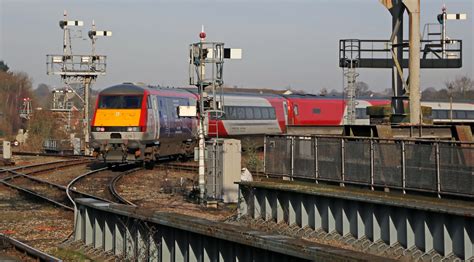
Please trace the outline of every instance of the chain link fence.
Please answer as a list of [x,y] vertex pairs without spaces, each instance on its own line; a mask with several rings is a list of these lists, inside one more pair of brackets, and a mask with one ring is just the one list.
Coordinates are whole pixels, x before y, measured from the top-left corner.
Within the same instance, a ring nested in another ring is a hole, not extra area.
[[437,141],[363,138],[310,136],[306,137],[281,135],[283,136],[265,136],[265,161],[264,165],[265,173],[270,176],[285,176],[291,179],[298,178],[309,179],[317,181],[327,181],[345,184],[356,184],[377,187],[393,188],[414,191],[421,191],[474,197],[474,143],[464,143],[449,141]]

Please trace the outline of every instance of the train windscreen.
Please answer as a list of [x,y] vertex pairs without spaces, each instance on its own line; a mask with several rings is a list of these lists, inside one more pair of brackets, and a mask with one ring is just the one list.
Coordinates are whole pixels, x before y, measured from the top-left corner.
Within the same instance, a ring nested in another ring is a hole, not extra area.
[[100,95],[99,101],[98,108],[105,109],[137,109],[141,108],[142,102],[142,96],[138,95],[114,95],[106,96],[102,95],[101,97]]

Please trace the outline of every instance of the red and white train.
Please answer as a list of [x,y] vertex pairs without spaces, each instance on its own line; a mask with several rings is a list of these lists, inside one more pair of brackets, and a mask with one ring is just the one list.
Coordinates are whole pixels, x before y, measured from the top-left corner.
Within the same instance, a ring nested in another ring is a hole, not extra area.
[[[177,106],[195,105],[198,98],[195,90],[180,89],[155,88],[129,83],[125,83],[104,89],[99,95],[91,129],[92,133],[91,145],[94,149],[96,155],[110,161],[122,161],[139,160],[152,161],[162,156],[175,155],[191,155],[196,139],[197,119],[177,117]],[[245,137],[269,134],[285,134],[289,126],[334,126],[343,125],[347,110],[347,104],[343,98],[308,95],[288,95],[241,93],[224,93],[223,115],[211,114],[206,121],[207,132],[209,136],[230,137]],[[421,104],[433,107],[434,122],[444,123],[453,121],[474,123],[474,103],[448,103],[426,102]],[[356,125],[366,125],[370,123],[365,109],[372,105],[384,105],[391,102],[386,99],[359,99],[356,103]]]

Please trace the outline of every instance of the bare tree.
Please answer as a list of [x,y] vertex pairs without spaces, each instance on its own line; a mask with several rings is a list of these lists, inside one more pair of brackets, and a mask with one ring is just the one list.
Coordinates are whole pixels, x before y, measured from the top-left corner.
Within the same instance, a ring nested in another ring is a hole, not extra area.
[[457,76],[454,80],[450,81],[446,81],[445,84],[446,88],[452,92],[453,93],[458,93],[464,97],[465,97],[467,92],[474,90],[474,82],[470,77],[466,76]]
[[356,88],[355,93],[356,91],[356,97],[359,97],[368,96],[372,93],[369,88],[369,85],[366,83],[362,81],[360,81],[355,83]]
[[2,60],[0,60],[0,71],[7,72],[8,72],[9,68],[7,64]]
[[326,96],[328,93],[327,89],[325,88],[324,88],[320,90],[320,96]]

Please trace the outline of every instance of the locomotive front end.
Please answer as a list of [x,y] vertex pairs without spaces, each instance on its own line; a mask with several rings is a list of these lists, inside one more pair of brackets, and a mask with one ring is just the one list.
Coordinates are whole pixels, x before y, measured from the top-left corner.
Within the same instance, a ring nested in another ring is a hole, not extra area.
[[118,162],[122,162],[139,161],[143,160],[143,153],[145,149],[146,129],[146,101],[144,97],[143,91],[126,89],[122,87],[118,90],[114,90],[106,89],[99,95],[93,121],[92,122],[91,131],[92,139],[90,144],[94,151],[94,155],[109,163]]

